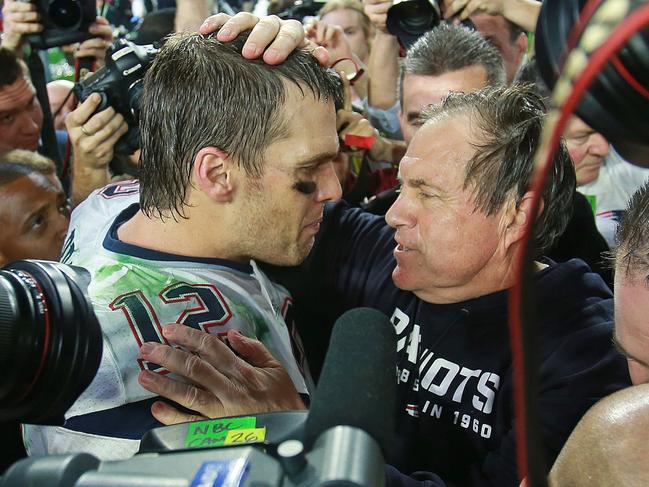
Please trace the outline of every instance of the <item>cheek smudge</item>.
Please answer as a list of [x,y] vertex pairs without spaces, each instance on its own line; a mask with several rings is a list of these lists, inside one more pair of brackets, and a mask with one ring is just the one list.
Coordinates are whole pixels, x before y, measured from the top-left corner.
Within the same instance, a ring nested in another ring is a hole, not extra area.
[[305,195],[309,195],[314,193],[316,189],[316,183],[307,181],[298,181],[293,185],[293,189],[300,193]]

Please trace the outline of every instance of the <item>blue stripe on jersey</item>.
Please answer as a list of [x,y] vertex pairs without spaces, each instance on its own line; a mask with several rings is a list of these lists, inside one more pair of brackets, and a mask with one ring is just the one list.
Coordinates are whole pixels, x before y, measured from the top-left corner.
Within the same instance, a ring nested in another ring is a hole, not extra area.
[[118,407],[110,409],[73,417],[67,419],[63,427],[70,430],[109,437],[136,440],[140,440],[145,433],[153,428],[164,426],[152,416],[150,409],[153,402],[163,398],[156,397],[145,400],[131,403]]
[[157,251],[126,243],[119,240],[117,236],[117,231],[120,226],[131,218],[139,211],[140,207],[138,203],[134,203],[122,211],[115,219],[104,239],[103,246],[106,250],[143,259],[161,261],[169,261],[192,262],[223,266],[243,273],[252,274],[253,271],[251,265],[218,258],[210,258],[192,257]]

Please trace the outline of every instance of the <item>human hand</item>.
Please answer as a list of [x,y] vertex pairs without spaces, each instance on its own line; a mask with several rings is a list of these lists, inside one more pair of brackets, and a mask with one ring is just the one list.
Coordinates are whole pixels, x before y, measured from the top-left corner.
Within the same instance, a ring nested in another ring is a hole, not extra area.
[[80,43],[75,53],[75,58],[90,57],[96,59],[97,67],[102,67],[105,63],[105,57],[107,48],[113,43],[113,31],[111,26],[108,21],[103,17],[97,17],[94,23],[90,25],[89,32],[95,36]]
[[384,1],[386,0],[363,0],[364,9],[365,13],[369,18],[377,30],[377,31],[385,34],[389,34],[387,27],[387,13],[389,9],[393,4],[392,0]]
[[329,64],[333,64],[337,61],[343,58],[354,58],[348,39],[343,30],[340,26],[328,24],[321,21],[315,21],[305,25],[305,33],[308,40],[319,46],[326,48],[329,54]]
[[5,0],[2,10],[3,24],[3,31],[2,46],[12,51],[16,51],[21,47],[24,40],[23,35],[41,32],[44,26],[40,23],[40,17],[34,4],[13,0]]
[[337,130],[341,145],[341,147],[348,147],[353,150],[364,149],[372,149],[375,143],[379,133],[363,115],[353,111],[351,89],[350,83],[345,75],[347,73],[341,72],[341,78],[344,90],[344,103],[343,108],[337,111],[336,118]]
[[486,13],[492,15],[504,15],[505,5],[505,0],[443,0],[442,9],[444,18],[447,19],[457,16],[460,21],[466,20],[471,15],[475,13]]
[[221,13],[207,18],[199,29],[201,34],[209,34],[218,31],[216,36],[219,41],[226,42],[234,40],[238,35],[245,31],[252,30],[242,50],[243,57],[249,59],[256,59],[260,57],[268,64],[274,65],[283,62],[290,53],[298,48],[310,48],[313,55],[323,66],[328,64],[328,54],[326,49],[320,46],[315,46],[306,40],[302,24],[295,20],[282,20],[273,15],[261,18],[246,12],[240,12],[233,16]]
[[122,115],[116,112],[111,106],[97,113],[94,112],[100,104],[101,98],[99,94],[93,92],[87,99],[68,115],[65,122],[72,146],[75,166],[83,166],[89,169],[105,169],[112,158],[115,144],[128,130],[128,126]]
[[232,350],[218,337],[181,324],[170,324],[162,328],[163,335],[171,343],[182,346],[184,350],[160,343],[145,343],[140,350],[140,358],[163,366],[171,372],[186,378],[193,383],[183,383],[150,371],[141,371],[138,381],[145,389],[171,400],[198,413],[194,415],[183,412],[159,400],[153,404],[151,410],[154,417],[164,424],[171,424],[201,419],[283,410],[305,409],[288,373],[259,341],[246,337],[236,330],[228,330],[227,337]]

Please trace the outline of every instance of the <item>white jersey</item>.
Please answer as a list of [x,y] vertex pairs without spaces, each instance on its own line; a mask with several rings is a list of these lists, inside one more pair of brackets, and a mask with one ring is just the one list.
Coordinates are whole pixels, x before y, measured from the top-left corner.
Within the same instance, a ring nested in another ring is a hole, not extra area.
[[24,426],[25,443],[30,454],[55,454],[86,451],[105,460],[127,458],[137,451],[140,437],[149,429],[161,425],[150,415],[150,406],[158,397],[141,387],[137,380],[140,371],[146,369],[164,374],[169,372],[158,365],[137,360],[140,345],[146,341],[166,342],[160,331],[165,324],[177,322],[214,334],[223,335],[230,329],[239,329],[244,335],[258,338],[289,373],[299,393],[308,394],[307,382],[311,384],[298,340],[284,321],[291,304],[291,297],[285,288],[271,282],[253,263],[243,264],[218,259],[190,258],[158,252],[124,243],[117,239],[117,228],[139,210],[139,187],[136,180],[113,184],[95,192],[74,211],[62,255],[63,263],[87,268],[92,278],[88,291],[101,327],[104,340],[102,360],[95,379],[66,414],[64,427]]

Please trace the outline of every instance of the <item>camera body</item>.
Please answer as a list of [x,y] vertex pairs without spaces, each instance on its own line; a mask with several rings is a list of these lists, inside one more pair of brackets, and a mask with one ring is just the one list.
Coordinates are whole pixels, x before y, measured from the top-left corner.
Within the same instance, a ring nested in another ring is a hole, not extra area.
[[89,26],[96,20],[96,5],[95,0],[29,0],[35,5],[44,28],[41,33],[28,35],[27,39],[34,49],[46,49],[82,41],[93,37],[88,31]]
[[283,11],[277,14],[278,17],[283,20],[297,20],[302,22],[305,17],[315,17],[323,6],[325,2],[322,0],[296,0],[292,5]]
[[123,116],[129,127],[128,132],[120,138],[115,147],[115,154],[130,154],[140,147],[139,130],[139,104],[143,88],[143,78],[159,50],[152,45],[137,45],[124,39],[119,39],[107,50],[105,66],[75,85],[74,91],[79,102],[83,102],[93,93],[98,93],[102,98],[96,112],[112,107]]
[[[442,15],[439,2],[436,0],[395,0],[392,6],[388,9],[386,22],[388,31],[397,37],[400,43],[405,49],[409,49],[424,33],[431,30],[442,22]],[[468,18],[462,21],[458,22],[457,15],[445,21],[454,24],[457,22],[470,30],[475,30],[475,26],[472,21]]]

